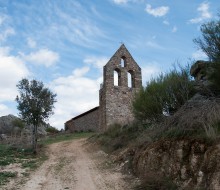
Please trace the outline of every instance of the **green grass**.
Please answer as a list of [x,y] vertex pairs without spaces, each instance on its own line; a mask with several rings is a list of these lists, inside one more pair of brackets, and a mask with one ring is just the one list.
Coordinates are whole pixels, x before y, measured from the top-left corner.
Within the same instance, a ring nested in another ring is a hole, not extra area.
[[[3,144],[0,144],[0,168],[2,165],[2,167],[15,163],[20,163],[22,168],[26,168],[30,170],[34,170],[37,168],[48,158],[45,153],[44,145],[48,145],[54,143],[76,139],[83,138],[87,138],[95,134],[90,132],[91,133],[82,133],[62,134],[47,137],[46,139],[41,140],[38,147],[39,147],[38,154],[34,155],[32,150],[31,148],[27,149],[22,149],[16,148],[12,146]],[[13,172],[0,172],[0,187],[8,182],[10,178],[15,177],[16,177],[17,173]],[[28,175],[30,173],[24,173]]]
[[55,143],[65,141],[74,140],[72,139],[88,138],[95,134],[96,133],[88,132],[81,132],[77,133],[63,134],[53,135],[55,136],[49,136],[44,139],[43,138],[40,142],[41,145],[46,145]]
[[0,172],[0,186],[3,185],[8,182],[8,178],[16,177],[17,173],[15,172]]

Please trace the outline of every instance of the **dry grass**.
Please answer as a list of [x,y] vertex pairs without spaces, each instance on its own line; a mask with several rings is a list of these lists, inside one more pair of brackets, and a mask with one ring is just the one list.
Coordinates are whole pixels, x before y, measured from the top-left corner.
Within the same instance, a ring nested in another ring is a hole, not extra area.
[[167,118],[165,124],[166,128],[176,128],[183,129],[186,131],[194,130],[195,131],[205,131],[206,135],[211,138],[216,138],[218,134],[219,130],[220,116],[220,98],[208,98],[201,96],[196,96],[181,107],[174,115]]

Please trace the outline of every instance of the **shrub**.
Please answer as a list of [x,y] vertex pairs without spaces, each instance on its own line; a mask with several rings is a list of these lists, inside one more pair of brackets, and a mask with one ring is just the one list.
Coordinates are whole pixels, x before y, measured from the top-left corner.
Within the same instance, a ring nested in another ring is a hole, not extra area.
[[60,131],[56,128],[51,126],[47,128],[46,127],[46,132],[50,133],[54,133],[52,134],[57,133]]
[[137,119],[145,122],[148,121],[152,122],[158,121],[162,118],[163,114],[172,114],[178,110],[182,105],[194,95],[194,89],[193,84],[190,77],[189,70],[189,66],[185,67],[186,68],[179,67],[179,71],[175,68],[168,73],[159,75],[157,78],[153,79],[149,82],[148,82],[146,87],[141,89],[139,93],[137,94],[133,103],[133,108],[134,114]]

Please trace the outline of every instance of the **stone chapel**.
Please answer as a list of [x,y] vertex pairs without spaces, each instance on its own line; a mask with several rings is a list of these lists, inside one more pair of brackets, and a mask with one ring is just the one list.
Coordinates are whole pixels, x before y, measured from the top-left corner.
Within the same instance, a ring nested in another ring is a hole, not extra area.
[[65,130],[68,130],[72,132],[79,131],[92,131],[101,132],[106,130],[110,125],[117,123],[123,125],[131,123],[134,119],[132,108],[132,102],[135,94],[139,91],[142,86],[142,78],[141,69],[131,55],[123,43],[118,50],[114,54],[103,68],[103,84],[100,85],[99,96],[99,106],[94,108],[75,117],[69,120],[65,124]]

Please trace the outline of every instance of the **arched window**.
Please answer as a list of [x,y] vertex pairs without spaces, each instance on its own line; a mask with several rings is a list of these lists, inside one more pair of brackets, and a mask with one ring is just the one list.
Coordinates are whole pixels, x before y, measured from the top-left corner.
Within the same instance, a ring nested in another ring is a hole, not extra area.
[[135,81],[134,72],[131,70],[129,70],[127,74],[128,83],[128,87],[133,88],[135,88]]
[[121,73],[119,69],[115,69],[114,72],[114,86],[120,86],[121,84]]
[[125,57],[121,57],[121,64],[120,62],[121,66],[121,67],[125,67],[126,65],[126,58]]

